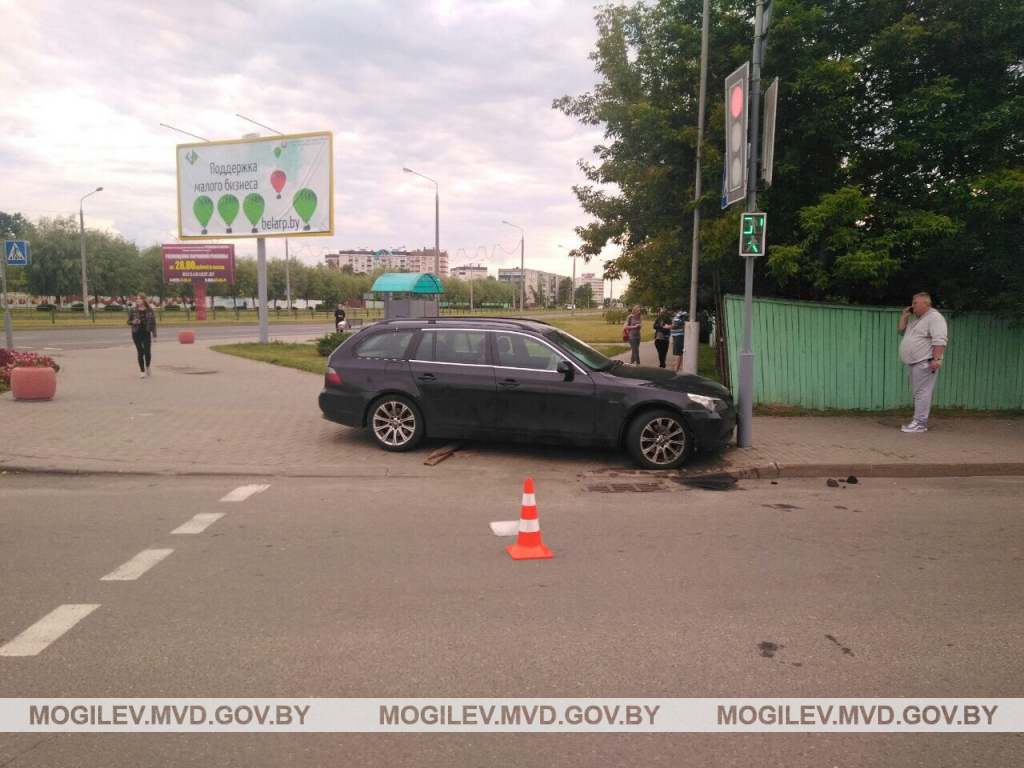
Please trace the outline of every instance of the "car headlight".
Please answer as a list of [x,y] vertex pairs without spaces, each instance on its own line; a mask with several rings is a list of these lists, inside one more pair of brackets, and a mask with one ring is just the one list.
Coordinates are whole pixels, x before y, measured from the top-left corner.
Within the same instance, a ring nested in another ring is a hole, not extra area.
[[693,394],[687,394],[690,400],[700,405],[712,413],[716,413],[725,409],[726,405],[722,399],[713,397]]

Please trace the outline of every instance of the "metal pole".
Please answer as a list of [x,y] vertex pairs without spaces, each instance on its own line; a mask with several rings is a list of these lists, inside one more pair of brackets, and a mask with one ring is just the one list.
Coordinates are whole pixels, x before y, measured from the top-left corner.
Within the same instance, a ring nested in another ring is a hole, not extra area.
[[696,158],[695,201],[693,224],[691,278],[689,318],[684,328],[684,352],[682,364],[682,372],[688,374],[696,374],[698,370],[700,326],[697,316],[698,268],[700,252],[700,201],[702,194],[702,147],[704,134],[705,112],[705,101],[708,59],[710,0],[704,0],[702,23],[702,44],[697,147]]
[[286,256],[285,263],[286,261],[286,296],[288,312],[292,312],[292,302],[290,284],[289,252],[289,247],[288,238],[285,238]]
[[525,293],[525,270],[524,266],[525,262],[525,235],[524,231],[521,231],[521,269],[520,302],[520,310],[521,316],[525,314],[525,307],[524,303]]
[[5,338],[6,348],[13,350],[14,348],[12,333],[12,321],[7,298],[6,265],[7,256],[5,247],[5,251],[0,258],[0,292],[0,300],[3,304],[4,312]]
[[435,274],[439,279],[441,275],[440,268],[439,233],[439,185],[435,182],[436,191],[435,192]]
[[470,267],[470,312],[472,315],[473,307],[473,295],[474,269],[472,265]]
[[[745,257],[744,330],[743,348],[738,357],[738,391],[739,425],[737,443],[738,447],[749,447],[752,442],[752,417],[755,355],[752,346],[752,299],[754,266],[753,257]],[[746,212],[756,212],[756,184],[758,164],[758,151],[760,99],[760,74],[762,59],[763,0],[758,0],[756,7],[751,90],[749,137],[750,150],[747,185]]]
[[85,245],[84,234],[84,212],[80,201],[80,239],[81,261],[82,288],[84,317],[89,319],[88,292]]
[[572,254],[573,261],[573,265],[572,288],[570,297],[571,301],[571,316],[575,317],[576,291],[576,256]]
[[268,345],[269,341],[267,283],[266,238],[258,236],[257,241],[258,283],[258,293],[259,343]]

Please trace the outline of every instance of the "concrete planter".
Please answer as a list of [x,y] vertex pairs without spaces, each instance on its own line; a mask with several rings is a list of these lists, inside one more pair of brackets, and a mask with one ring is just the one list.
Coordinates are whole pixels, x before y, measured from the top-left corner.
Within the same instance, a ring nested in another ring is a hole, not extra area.
[[195,335],[194,331],[189,330],[179,331],[178,337],[180,344],[193,344],[195,341]]
[[47,400],[54,397],[56,390],[56,372],[50,367],[30,366],[32,367],[17,367],[12,370],[10,384],[13,397],[18,400]]

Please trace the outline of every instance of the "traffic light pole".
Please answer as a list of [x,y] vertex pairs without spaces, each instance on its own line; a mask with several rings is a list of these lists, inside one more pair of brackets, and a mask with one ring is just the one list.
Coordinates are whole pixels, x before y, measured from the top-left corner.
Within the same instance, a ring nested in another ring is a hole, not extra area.
[[[2,300],[4,314],[5,346],[13,351],[14,347],[12,335],[12,321],[7,297],[6,266],[7,254],[5,245],[5,252],[0,257],[0,292],[0,300]],[[0,243],[4,243],[1,239]]]
[[[744,323],[743,348],[738,357],[738,398],[739,422],[737,445],[742,448],[749,447],[752,441],[752,422],[755,356],[752,347],[752,303],[754,264],[754,256],[746,256],[745,261]],[[760,133],[760,103],[761,99],[760,78],[763,50],[764,0],[757,0],[756,6],[752,69],[750,87],[749,155],[748,162],[746,212],[757,211],[756,194],[756,183],[758,176],[758,140]]]

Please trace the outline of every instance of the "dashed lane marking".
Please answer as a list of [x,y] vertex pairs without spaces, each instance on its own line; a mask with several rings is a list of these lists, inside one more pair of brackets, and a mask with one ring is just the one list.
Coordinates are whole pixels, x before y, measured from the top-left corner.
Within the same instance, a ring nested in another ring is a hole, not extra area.
[[20,657],[36,655],[58,639],[80,621],[100,606],[100,604],[66,604],[60,606],[9,642],[0,647],[0,656]]
[[219,519],[224,516],[224,513],[201,513],[196,515],[190,520],[171,532],[174,534],[197,534],[202,532]]
[[238,487],[219,500],[222,502],[241,502],[253,495],[267,490],[270,486],[269,484],[255,484]]
[[100,579],[107,581],[122,581],[135,580],[172,553],[174,549],[152,549],[143,551],[111,573]]

